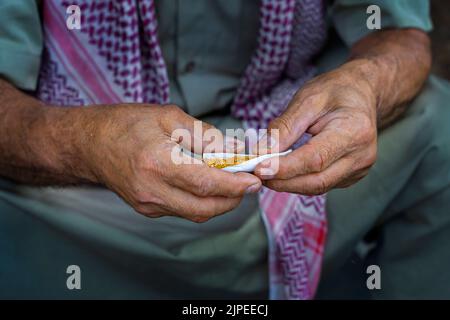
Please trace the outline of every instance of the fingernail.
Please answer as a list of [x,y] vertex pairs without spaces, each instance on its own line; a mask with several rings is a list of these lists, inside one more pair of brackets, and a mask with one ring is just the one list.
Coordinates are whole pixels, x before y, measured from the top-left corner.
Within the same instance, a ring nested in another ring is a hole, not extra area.
[[247,194],[249,194],[258,192],[261,187],[261,184],[259,183],[257,183],[252,185],[248,187],[247,186],[246,193]]
[[275,175],[276,173],[274,169],[270,167],[262,167],[258,170],[258,174],[261,178],[266,179],[272,179]]
[[276,140],[270,135],[264,134],[258,142],[256,146],[254,148],[254,152],[257,153],[264,153],[276,146]]

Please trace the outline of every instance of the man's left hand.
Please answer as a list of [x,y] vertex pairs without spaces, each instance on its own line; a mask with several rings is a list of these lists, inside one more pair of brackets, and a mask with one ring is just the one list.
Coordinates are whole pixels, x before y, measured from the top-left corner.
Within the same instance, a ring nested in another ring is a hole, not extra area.
[[298,140],[303,133],[308,132],[313,136],[307,143],[286,156],[279,158],[278,170],[273,170],[269,159],[262,163],[255,169],[255,174],[264,180],[266,186],[277,191],[311,195],[322,194],[333,188],[350,186],[365,176],[376,160],[377,146],[377,100],[369,80],[364,77],[362,70],[370,66],[370,62],[364,59],[350,62],[331,72],[322,75],[310,81],[294,96],[287,109],[282,115],[271,122],[268,130],[279,129],[279,139],[272,139],[272,146],[260,142],[258,152],[263,153],[269,152],[275,148],[282,151],[287,149]]

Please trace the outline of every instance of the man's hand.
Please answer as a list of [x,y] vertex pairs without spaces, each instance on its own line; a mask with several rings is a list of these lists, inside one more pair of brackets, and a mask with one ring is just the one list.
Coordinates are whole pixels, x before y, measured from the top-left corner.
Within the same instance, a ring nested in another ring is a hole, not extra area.
[[[210,141],[203,141],[203,136],[197,136],[194,127],[194,119],[177,107],[137,104],[67,108],[51,107],[27,95],[0,79],[0,176],[24,183],[38,185],[64,185],[97,184],[106,186],[117,193],[135,209],[146,216],[153,217],[164,215],[179,216],[199,223],[236,207],[245,193],[257,192],[261,186],[261,180],[253,175],[245,173],[234,174],[208,167],[199,160],[187,159],[196,163],[178,165],[172,160],[173,150],[180,150],[180,145],[198,153],[202,152],[203,147],[211,146]],[[184,129],[190,133],[191,142],[171,135],[175,129]],[[203,123],[203,131],[212,127]],[[192,150],[197,145],[199,150]]]
[[[164,215],[179,216],[197,222],[203,222],[214,216],[230,211],[237,206],[245,193],[256,192],[261,188],[261,181],[253,175],[246,173],[234,174],[208,167],[200,161],[190,158],[185,160],[192,164],[176,164],[172,158],[172,151],[180,149],[179,142],[188,149],[195,144],[193,140],[197,139],[200,147],[207,146],[207,142],[202,140],[202,136],[195,136],[194,127],[194,119],[175,106],[134,106],[97,107],[96,114],[90,121],[96,122],[89,148],[85,148],[85,158],[97,180],[118,194],[140,213],[150,217],[158,217]],[[174,141],[171,136],[175,129],[184,129],[189,131],[192,137],[192,141]],[[211,127],[203,122],[203,132]]]
[[[307,83],[295,96],[284,113],[270,124],[269,130],[279,129],[278,145],[267,146],[266,139],[257,146],[259,153],[271,152],[269,147],[282,151],[288,149],[306,131],[314,136],[308,143],[286,156],[279,159],[266,160],[256,168],[255,173],[263,179],[265,185],[274,190],[304,194],[322,194],[336,187],[347,187],[364,177],[375,161],[377,148],[377,128],[383,128],[399,117],[404,112],[406,103],[418,93],[429,72],[431,62],[428,36],[424,33],[414,29],[388,30],[375,33],[361,40],[353,47],[350,61],[333,71],[322,75]],[[270,161],[280,161],[276,166],[270,165]],[[279,170],[268,171],[277,166]]]
[[279,146],[280,150],[288,149],[297,140],[301,133],[307,131],[314,136],[308,143],[284,157],[280,158],[277,171],[270,175],[264,161],[256,171],[259,176],[262,167],[266,176],[261,176],[268,187],[278,191],[292,192],[304,194],[322,194],[334,187],[345,187],[357,181],[367,174],[368,170],[375,160],[377,147],[376,102],[371,86],[363,79],[357,81],[353,69],[359,66],[347,66],[321,76],[308,83],[302,90],[297,93],[285,113],[271,123],[270,129],[278,128],[279,132]]

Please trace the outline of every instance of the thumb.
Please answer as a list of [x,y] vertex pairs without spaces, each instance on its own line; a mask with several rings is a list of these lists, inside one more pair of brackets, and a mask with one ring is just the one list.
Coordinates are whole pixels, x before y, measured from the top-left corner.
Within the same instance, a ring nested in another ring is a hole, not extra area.
[[166,115],[167,121],[165,121],[164,129],[170,136],[172,141],[174,141],[186,149],[197,154],[201,154],[204,152],[232,152],[237,149],[241,148],[242,142],[233,137],[224,137],[221,131],[209,123],[199,120],[185,113],[181,108],[174,106],[163,106]]
[[262,154],[280,152],[287,150],[294,144],[319,117],[324,104],[320,99],[306,99],[302,97],[302,93],[300,91],[292,100],[284,112],[278,117],[272,120],[268,127],[267,134],[263,135],[258,142],[258,144],[254,147],[253,152],[257,154]]

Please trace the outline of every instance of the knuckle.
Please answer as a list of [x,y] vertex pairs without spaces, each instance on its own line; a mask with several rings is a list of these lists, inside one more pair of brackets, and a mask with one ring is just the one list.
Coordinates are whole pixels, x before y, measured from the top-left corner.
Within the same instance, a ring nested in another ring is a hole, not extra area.
[[317,178],[316,184],[314,185],[312,189],[312,193],[315,195],[320,195],[326,193],[329,189],[330,188],[329,183],[327,177],[323,175],[319,175]]
[[280,179],[288,179],[292,177],[294,172],[293,171],[288,169],[287,166],[284,165],[280,163],[276,171],[276,177]]
[[272,168],[275,173],[275,178],[278,179],[290,179],[298,175],[303,173],[302,170],[303,168],[298,164],[299,160],[298,162],[290,161],[289,162],[285,161],[279,161],[279,163],[273,166],[272,167]]
[[310,86],[306,91],[302,92],[306,95],[305,96],[303,99],[302,103],[309,106],[312,106],[320,104],[323,99],[323,97],[321,93],[313,92],[313,91]]
[[213,190],[215,190],[215,184],[213,180],[214,179],[203,178],[201,179],[199,179],[196,188],[196,193],[201,196],[207,196],[211,194]]
[[181,108],[176,105],[172,104],[167,104],[169,105],[165,105],[161,108],[161,112],[160,123],[164,126],[171,121],[178,119],[184,113]]
[[176,115],[183,111],[182,110],[182,109],[176,105],[172,104],[169,104],[164,106],[164,111],[165,111],[169,114]]
[[153,157],[151,153],[146,150],[138,153],[135,160],[137,169],[139,170],[150,171],[156,171],[158,167],[158,161]]
[[321,147],[319,151],[320,152],[315,153],[310,163],[309,171],[315,173],[323,171],[326,167],[326,164],[330,156],[329,148],[325,147]]
[[377,158],[377,149],[378,148],[374,147],[365,151],[365,152],[361,159],[355,161],[355,167],[359,169],[367,170],[371,168],[375,163]]
[[361,143],[369,143],[373,142],[376,137],[376,131],[373,123],[371,119],[367,116],[364,116],[359,119],[359,136]]
[[282,116],[273,120],[269,127],[272,129],[279,129],[281,134],[282,132],[284,135],[291,136],[293,135],[293,131],[292,124],[290,118]]
[[153,204],[158,205],[162,204],[162,201],[157,197],[150,192],[146,191],[139,190],[137,191],[136,191],[134,196],[136,200],[137,203],[142,204]]
[[151,218],[157,218],[162,216],[162,213],[158,212],[159,211],[155,208],[150,207],[146,205],[140,204],[138,204],[134,206],[135,211],[138,212],[138,213]]
[[377,156],[377,148],[375,147],[376,148],[371,148],[371,149],[368,153],[366,159],[366,164],[365,168],[369,168],[376,162]]

